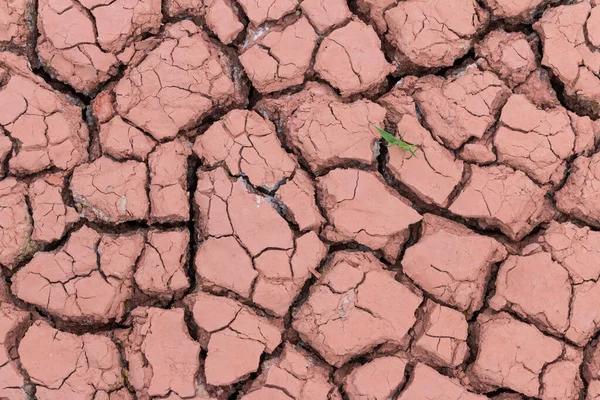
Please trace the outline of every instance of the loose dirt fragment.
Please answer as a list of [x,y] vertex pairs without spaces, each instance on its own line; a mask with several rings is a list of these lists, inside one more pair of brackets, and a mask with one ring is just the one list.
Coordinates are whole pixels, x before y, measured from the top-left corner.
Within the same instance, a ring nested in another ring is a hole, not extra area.
[[298,0],[240,0],[239,2],[248,18],[254,26],[258,26],[267,21],[275,21],[279,20],[284,16],[294,11],[298,4]]
[[50,243],[63,237],[69,227],[73,224],[78,221],[79,217],[75,209],[65,204],[63,200],[63,195],[65,183],[63,174],[53,174],[35,178],[30,184],[28,190],[28,194],[29,204],[31,208],[34,228],[31,236],[33,240],[42,243]]
[[341,396],[330,379],[331,368],[313,357],[308,352],[297,346],[292,345],[286,342],[280,356],[266,361],[262,365],[262,373],[251,384],[246,394],[242,396],[240,400],[286,399],[305,400],[342,400]]
[[459,150],[458,155],[464,161],[481,165],[491,164],[497,160],[497,156],[494,151],[492,131],[490,132],[480,139],[476,139],[464,144],[462,148]]
[[593,199],[597,199],[597,188],[600,181],[600,153],[597,153],[590,157],[579,157],[572,163],[570,173],[565,184],[562,189],[555,193],[556,206],[559,210],[583,221],[595,227],[600,227],[600,204]]
[[[290,24],[284,21],[279,24],[259,28],[256,32],[249,30],[247,34],[247,41],[244,45],[239,59],[254,87],[261,93],[269,93],[285,89],[303,83],[310,66],[313,52],[317,42],[318,37],[311,25],[305,17],[302,17],[295,22]],[[249,2],[256,4],[255,0],[249,0]]]
[[91,163],[85,164],[76,168],[73,173],[70,187],[77,207],[87,219],[115,223],[147,219],[149,204],[146,190],[147,180],[147,168],[145,164],[135,161],[116,162],[106,157],[102,157]]
[[136,260],[142,249],[143,239],[141,235],[114,237],[100,234],[84,225],[83,227],[71,235],[63,247],[55,251],[36,253],[32,260],[17,272],[12,279],[12,291],[15,296],[27,302],[35,305],[64,320],[82,323],[107,323],[115,320],[120,321],[125,311],[125,302],[133,295],[132,278]]
[[18,355],[15,350],[16,340],[29,325],[30,314],[17,308],[8,302],[0,301],[0,344],[1,348],[0,353],[0,398],[11,400],[26,400],[26,394],[23,389],[24,383],[24,379],[19,370],[17,364],[19,362]]
[[411,352],[414,356],[430,365],[441,367],[456,367],[464,362],[469,350],[467,343],[468,329],[468,324],[465,315],[449,307],[442,306],[432,301],[428,301],[424,308],[424,314],[421,320],[417,322],[414,329],[415,337],[411,347]]
[[91,0],[54,2],[47,0],[40,0],[38,6],[38,25],[39,33],[37,49],[40,60],[55,78],[69,84],[78,91],[90,94],[101,84],[117,73],[117,68],[120,63],[116,56],[135,40],[140,39],[143,34],[157,33],[162,19],[160,0],[117,0],[110,2]]
[[157,297],[162,300],[169,300],[174,297],[179,297],[190,285],[186,272],[186,268],[188,256],[189,230],[156,231],[150,231],[147,236],[147,241],[141,254],[134,277],[137,285],[146,294]]
[[315,103],[307,102],[299,106],[286,121],[284,127],[284,134],[288,143],[301,158],[306,162],[313,173],[320,174],[331,168],[360,164],[373,166],[379,153],[379,143],[381,137],[374,126],[383,127],[386,112],[384,108],[367,100],[360,100],[350,103],[343,103],[335,98],[317,98]]
[[418,363],[414,368],[409,381],[406,387],[401,393],[397,400],[432,399],[467,400],[484,400],[488,397],[469,392],[457,382],[440,374],[433,369],[423,364]]
[[344,391],[350,400],[383,400],[390,399],[404,382],[405,369],[408,361],[403,358],[394,356],[387,356],[374,359],[366,364],[356,367],[348,376],[344,378]]
[[163,4],[164,4],[164,10],[169,18],[173,18],[181,16],[189,16],[198,17],[203,15],[205,10],[203,0],[165,0]]
[[207,167],[213,168],[223,163],[231,175],[238,176],[243,175],[255,186],[264,188],[270,191],[276,189],[279,185],[292,175],[297,166],[295,159],[285,152],[277,136],[275,127],[271,121],[263,118],[255,112],[243,110],[232,110],[223,118],[214,124],[204,133],[196,138],[193,150]]
[[154,140],[135,127],[127,123],[119,116],[115,116],[106,123],[101,124],[99,132],[100,143],[102,148],[103,153],[109,155],[118,160],[123,160],[132,159],[140,161],[145,161],[150,153],[157,144]]
[[398,50],[393,55],[395,63],[402,74],[416,67],[432,68],[449,66],[453,65],[455,60],[465,55],[473,45],[475,37],[487,25],[488,17],[488,12],[481,8],[475,0],[444,1],[432,0],[410,0],[399,2],[397,6],[385,12],[385,17],[388,27],[387,40]]
[[[383,265],[370,253],[356,252],[336,252],[325,268],[322,276],[311,288],[308,300],[302,304],[293,317],[293,326],[303,340],[313,347],[329,364],[339,367],[352,358],[370,351],[377,346],[384,343],[391,343],[402,345],[406,343],[406,335],[415,322],[414,313],[422,301],[422,297],[394,279],[394,272],[385,270]],[[402,307],[389,307],[389,304],[402,304]]]
[[131,330],[120,332],[118,335],[125,348],[125,357],[128,364],[128,381],[135,390],[138,399],[148,399],[155,396],[163,396],[172,395],[174,399],[183,399],[192,398],[196,393],[196,379],[200,366],[200,345],[191,338],[184,320],[184,310],[180,308],[174,308],[167,310],[157,308],[139,307],[132,311],[130,315],[132,326]]
[[295,173],[293,178],[282,185],[275,194],[276,199],[282,204],[287,218],[297,225],[300,231],[314,230],[319,232],[325,220],[316,204],[316,192],[314,183],[306,172],[298,168]]
[[483,229],[492,228],[497,228],[513,240],[520,240],[541,223],[552,219],[556,212],[545,197],[547,190],[537,185],[522,172],[514,170],[505,166],[497,166],[481,167],[473,165],[471,179],[449,208],[451,212],[466,218],[474,218]]
[[397,0],[358,0],[356,4],[359,13],[367,17],[370,21],[371,25],[373,25],[379,33],[385,33],[388,29],[387,23],[384,17],[385,12],[397,4]]
[[258,370],[260,358],[263,353],[271,354],[281,342],[281,336],[283,328],[277,320],[273,320],[260,316],[249,307],[231,299],[212,295],[202,292],[198,292],[187,297],[186,302],[192,311],[194,319],[199,328],[209,336],[207,347],[208,351],[205,364],[206,382],[210,385],[221,386],[233,384],[245,378],[251,373]]
[[0,3],[0,43],[22,46],[30,45],[33,37],[33,34],[30,23],[34,20],[34,2],[29,0],[13,0]]
[[355,18],[351,22],[340,28],[335,30],[323,39],[317,52],[314,67],[319,76],[341,91],[342,96],[347,96],[358,93],[373,90],[377,91],[378,87],[384,83],[388,74],[394,71],[394,67],[387,62],[381,49],[381,41],[372,27]]
[[399,195],[384,183],[379,174],[355,169],[336,169],[317,179],[318,199],[326,214],[328,224],[322,232],[325,238],[332,241],[345,243],[353,241],[367,246],[373,250],[381,250],[385,258],[392,262],[396,262],[401,246],[408,240],[410,226],[420,221],[422,217],[410,206],[410,202]]
[[450,220],[430,214],[424,214],[421,232],[421,237],[417,243],[407,249],[402,262],[403,272],[424,290],[438,300],[444,303],[471,314],[482,307],[485,293],[486,283],[490,276],[492,265],[505,259],[507,255],[506,249],[495,239],[477,234],[464,226]]
[[37,321],[28,330],[18,346],[18,350],[22,367],[27,373],[35,387],[37,399],[97,399],[110,398],[110,392],[123,388],[122,368],[119,353],[115,344],[106,336],[87,334],[80,336],[56,330],[43,321]]
[[542,64],[551,69],[553,73],[564,86],[564,93],[572,105],[578,110],[597,116],[600,111],[600,81],[597,76],[600,72],[600,54],[596,51],[596,47],[600,42],[596,32],[600,26],[598,19],[600,11],[596,6],[592,7],[589,2],[584,1],[576,4],[563,5],[549,9],[544,14],[533,26],[542,40],[543,46],[543,53]]
[[544,6],[553,3],[557,3],[557,0],[484,0],[484,2],[491,10],[493,17],[499,19],[504,19],[508,22],[514,24],[531,22],[539,12],[539,10],[543,10]]
[[305,281],[309,279],[325,256],[328,249],[313,231],[299,237],[295,237],[288,224],[277,212],[266,198],[250,192],[241,180],[231,181],[222,168],[209,172],[198,172],[198,186],[195,199],[200,211],[200,231],[203,241],[200,245],[194,261],[203,286],[210,288],[225,288],[248,298],[274,315],[282,316],[286,314],[296,296],[300,293]]
[[67,97],[55,91],[40,78],[32,73],[26,59],[7,52],[0,52],[0,68],[5,74],[0,86],[0,103],[4,105],[0,110],[0,125],[16,145],[13,149],[9,165],[10,172],[18,175],[35,173],[53,167],[63,170],[69,170],[87,159],[88,129],[81,117],[81,108],[71,103]]
[[532,103],[539,107],[553,108],[561,105],[551,84],[548,72],[545,69],[539,68],[537,70],[530,74],[526,81],[522,84],[514,89],[514,94],[522,94]]
[[173,222],[186,221],[190,219],[189,204],[189,196],[187,189],[188,156],[192,154],[191,145],[186,139],[179,139],[167,143],[161,144],[149,155],[148,160],[150,190],[149,188],[150,211],[149,217],[152,222]]
[[235,40],[239,34],[244,30],[244,26],[239,18],[232,2],[228,0],[205,0],[206,13],[205,18],[207,26],[214,32],[223,44],[228,44]]
[[479,315],[477,322],[479,350],[475,361],[468,369],[472,385],[480,385],[484,388],[509,388],[530,397],[539,397],[543,399],[578,399],[583,385],[579,372],[580,365],[583,357],[582,352],[553,338],[544,335],[533,326],[516,320],[505,313],[494,314],[489,312],[485,312]]
[[113,89],[116,96],[116,109],[119,114],[153,136],[157,141],[175,137],[179,130],[195,126],[218,108],[241,105],[246,101],[245,90],[237,79],[236,66],[226,53],[192,22],[185,20],[166,27],[162,36],[163,42],[148,54],[140,64],[127,70],[124,76]]
[[566,159],[573,155],[576,136],[572,126],[570,117],[566,110],[561,107],[550,110],[539,109],[522,95],[513,95],[508,100],[502,110],[499,127],[495,135],[494,140],[498,156],[498,161],[521,170],[538,183],[543,184],[551,182],[555,184],[562,180],[566,166]]
[[491,72],[479,70],[475,65],[471,65],[446,79],[431,75],[420,79],[415,84],[414,98],[423,114],[424,120],[434,136],[446,146],[452,149],[457,149],[468,140],[473,137],[482,138],[495,121],[497,114],[510,94],[509,88]]
[[464,165],[462,161],[456,159],[454,154],[435,141],[430,132],[423,128],[418,119],[410,114],[405,114],[397,126],[398,137],[403,137],[405,141],[418,146],[417,156],[413,156],[411,153],[396,146],[388,147],[389,159],[387,165],[393,177],[408,187],[422,200],[427,203],[432,203],[444,207],[448,206],[449,198],[462,178]]
[[524,33],[520,32],[507,32],[501,29],[498,29],[488,34],[481,42],[475,45],[475,52],[477,56],[482,58],[477,61],[480,66],[485,69],[494,72],[507,83],[509,87],[513,88],[520,84],[524,83],[528,77],[537,67],[536,57]]

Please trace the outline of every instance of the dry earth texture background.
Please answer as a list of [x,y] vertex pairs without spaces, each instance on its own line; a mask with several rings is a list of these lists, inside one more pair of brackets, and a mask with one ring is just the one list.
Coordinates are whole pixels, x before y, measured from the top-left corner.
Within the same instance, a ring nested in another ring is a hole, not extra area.
[[[32,400],[453,400],[600,400],[600,151],[600,5],[597,1],[511,0],[187,0],[0,0],[0,400]],[[374,126],[382,127],[418,146],[416,157],[396,146],[388,147]]]

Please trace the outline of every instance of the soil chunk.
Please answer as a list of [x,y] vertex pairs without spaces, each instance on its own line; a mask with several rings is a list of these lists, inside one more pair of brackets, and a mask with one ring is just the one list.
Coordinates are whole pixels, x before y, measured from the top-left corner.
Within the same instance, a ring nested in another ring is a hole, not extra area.
[[[422,301],[422,296],[414,293],[406,286],[394,280],[394,273],[385,270],[383,265],[370,253],[356,252],[337,252],[329,262],[317,283],[311,287],[308,299],[294,314],[293,326],[303,340],[310,344],[329,364],[339,367],[352,358],[370,351],[377,346],[384,343],[404,344],[406,340],[406,335],[415,322],[414,313]],[[389,303],[403,304],[402,307],[393,308],[387,307]]]

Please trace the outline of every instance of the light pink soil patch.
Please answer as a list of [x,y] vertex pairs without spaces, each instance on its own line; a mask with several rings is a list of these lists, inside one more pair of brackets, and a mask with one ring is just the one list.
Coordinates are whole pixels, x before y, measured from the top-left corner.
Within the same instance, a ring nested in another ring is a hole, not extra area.
[[71,103],[65,95],[55,91],[40,78],[32,73],[25,59],[3,51],[0,55],[0,68],[5,76],[0,89],[0,102],[4,105],[0,110],[0,125],[9,137],[21,144],[14,147],[9,162],[9,172],[20,175],[35,173],[53,167],[63,170],[69,170],[87,159],[88,129],[82,118],[81,108]]
[[524,33],[518,32],[507,32],[501,29],[497,29],[489,34],[479,43],[475,45],[476,56],[480,57],[477,62],[483,68],[494,72],[506,82],[512,88],[525,82],[529,76],[537,68],[536,57]]
[[15,351],[16,341],[27,328],[29,324],[30,317],[29,313],[21,310],[8,302],[0,301],[0,393],[0,397],[12,400],[26,400],[26,393],[22,388],[25,382],[23,377],[18,367],[18,355]]
[[391,356],[388,356],[375,359],[363,365],[354,368],[350,374],[344,378],[343,385],[344,391],[350,400],[363,400],[367,399],[378,400],[382,400],[389,399],[398,389],[404,382],[405,369],[407,365],[407,360],[401,357]]
[[303,12],[308,18],[313,26],[316,28],[319,33],[325,32],[336,26],[340,25],[351,18],[352,14],[349,9],[346,1],[342,0],[304,0],[301,4],[301,8]]
[[[367,353],[377,346],[384,343],[393,343],[401,345],[406,342],[406,335],[415,322],[414,312],[422,302],[422,296],[414,293],[406,286],[394,280],[394,272],[385,270],[383,265],[371,253],[353,252],[337,252],[329,262],[317,283],[311,287],[308,300],[295,312],[292,325],[302,339],[311,346],[330,364],[339,367],[352,358]],[[389,307],[389,304],[402,304],[402,307]]]
[[190,217],[187,175],[188,171],[188,158],[192,153],[191,145],[188,141],[181,139],[159,145],[148,157],[149,179],[150,221],[155,222],[172,222],[187,221]]
[[428,301],[423,309],[424,313],[422,318],[416,325],[414,330],[415,334],[415,339],[411,347],[411,353],[419,359],[430,365],[449,368],[458,366],[464,362],[468,352],[467,338],[468,334],[468,323],[464,315],[460,312],[451,308],[440,305],[432,301]]
[[490,277],[492,265],[504,259],[507,254],[506,249],[497,241],[490,237],[480,235],[462,225],[450,220],[430,214],[425,214],[421,229],[421,236],[418,242],[406,250],[402,263],[403,272],[425,291],[439,301],[471,314],[482,307],[485,293],[486,283]]
[[557,208],[561,211],[596,227],[600,227],[600,204],[592,199],[597,199],[598,184],[600,181],[600,152],[590,157],[579,157],[572,163],[570,173],[564,186],[555,195]]
[[535,245],[525,248],[523,256],[511,256],[500,268],[496,285],[496,294],[489,302],[492,308],[511,310],[544,331],[564,337],[582,348],[600,328],[600,315],[594,306],[600,297],[600,286],[597,282],[600,272],[597,255],[597,243],[600,239],[600,235],[586,228],[580,228],[571,223],[560,224],[552,220],[549,227],[539,239],[542,249]]
[[195,200],[200,212],[200,233],[203,240],[199,247],[195,260],[195,265],[204,286],[216,289],[221,288],[230,290],[246,298],[251,298],[253,302],[275,315],[284,316],[304,284],[327,254],[327,248],[314,232],[310,232],[299,237],[295,237],[286,221],[280,216],[267,198],[249,191],[241,180],[231,181],[222,168],[209,172],[199,172]]
[[[566,166],[565,160],[575,153],[576,141],[582,149],[586,147],[581,141],[594,143],[594,136],[593,127],[576,126],[581,117],[569,113],[561,107],[549,110],[538,109],[523,96],[519,95],[514,95],[509,98],[502,111],[499,127],[494,139],[499,161],[525,172],[533,179],[542,185],[549,182],[557,183],[563,178]],[[583,136],[588,135],[592,138],[579,137],[580,132]]]
[[264,362],[262,366],[262,373],[251,384],[246,394],[242,396],[239,400],[288,399],[292,398],[298,400],[341,400],[341,396],[337,388],[330,380],[331,367],[321,362],[300,347],[286,343],[280,356]]
[[411,225],[421,221],[421,216],[410,205],[409,201],[403,198],[385,184],[379,174],[355,169],[336,169],[317,179],[319,201],[326,215],[328,224],[322,233],[328,240],[345,243],[353,241],[367,246],[373,250],[381,250],[385,258],[394,263],[399,255],[399,250],[409,237]]
[[241,0],[239,2],[248,18],[253,25],[258,26],[267,21],[275,21],[279,20],[284,16],[294,11],[298,4],[298,0],[273,0],[275,1],[267,0]]
[[207,167],[212,168],[224,163],[229,173],[235,176],[243,175],[248,178],[251,184],[270,190],[276,189],[279,184],[292,175],[297,166],[295,159],[288,154],[282,147],[277,136],[273,123],[263,118],[255,112],[243,110],[232,110],[222,119],[214,124],[195,140],[193,151]]
[[533,326],[519,321],[504,313],[495,314],[486,311],[477,318],[479,351],[476,360],[469,368],[471,383],[487,389],[496,388],[507,388],[531,397],[571,399],[577,399],[583,384],[579,375],[579,370],[583,357],[582,352],[553,338],[544,335]]
[[38,38],[37,49],[41,61],[55,78],[67,83],[80,92],[90,93],[116,73],[120,62],[116,56],[135,40],[139,40],[143,34],[157,33],[162,19],[160,0],[119,0],[108,2],[101,0],[64,0],[57,2],[41,0],[38,5],[38,27],[40,34]]
[[429,131],[422,127],[418,119],[413,115],[405,114],[397,126],[397,135],[412,144],[417,145],[416,156],[396,146],[388,147],[389,161],[387,165],[393,177],[411,189],[420,199],[429,204],[435,204],[443,207],[447,206],[451,195],[462,179],[464,166],[462,161],[456,159],[453,153],[446,149],[435,140]]
[[33,35],[30,23],[34,20],[34,2],[27,0],[11,0],[0,4],[0,42],[8,43],[19,46],[29,45]]
[[[305,17],[302,17],[292,24],[284,22],[276,25],[258,28],[256,31],[248,30],[247,39],[239,59],[256,90],[262,93],[269,93],[285,89],[303,83],[310,66],[313,52],[317,42],[318,37],[311,25]],[[255,0],[249,0],[250,3],[256,4]]]
[[103,153],[109,155],[118,160],[135,159],[133,160],[143,161],[147,160],[148,154],[156,147],[156,142],[151,138],[135,127],[127,123],[119,116],[115,116],[106,123],[100,124],[99,137]]
[[169,231],[150,231],[147,236],[147,240],[138,262],[134,278],[137,285],[144,293],[165,300],[180,296],[190,285],[186,272],[188,256],[189,230],[171,230]]
[[147,179],[147,165],[136,161],[117,162],[105,157],[101,157],[95,161],[78,167],[74,170],[70,185],[74,200],[78,208],[88,219],[114,223],[147,219],[149,206],[148,196],[146,191]]
[[179,130],[194,127],[217,108],[240,105],[244,102],[243,89],[237,81],[232,80],[236,67],[228,55],[192,22],[187,20],[165,27],[162,43],[148,54],[140,64],[128,70],[114,88],[116,96],[116,109],[119,114],[153,136],[157,141],[175,137]]
[[22,368],[29,376],[36,389],[36,396],[41,399],[76,399],[109,398],[109,392],[115,391],[125,386],[121,375],[122,367],[119,352],[116,345],[107,336],[88,334],[80,336],[56,330],[43,321],[36,321],[27,331],[18,348]]
[[458,148],[472,137],[481,138],[496,120],[496,116],[510,93],[505,84],[494,74],[486,71],[480,71],[476,66],[472,65],[457,74],[446,79],[435,76],[427,76],[416,82],[414,97],[432,134],[445,145],[453,150]]
[[65,177],[61,174],[50,174],[52,175],[41,176],[33,180],[30,184],[28,190],[28,194],[29,204],[31,208],[34,228],[31,236],[33,240],[43,243],[49,243],[61,238],[73,224],[79,220],[79,216],[73,207],[66,205],[63,200],[65,183]]
[[330,33],[321,43],[317,52],[314,67],[319,76],[327,81],[334,87],[340,90],[343,97],[377,88],[384,83],[386,78],[395,69],[386,60],[381,49],[381,42],[373,28],[358,19],[353,19],[350,23]]
[[0,181],[0,264],[11,269],[28,253],[33,249],[30,248],[31,242],[31,236],[33,232],[32,219],[29,214],[26,199],[27,186],[13,178],[8,178]]
[[481,228],[495,228],[499,229],[512,240],[519,240],[528,234],[539,224],[550,220],[556,213],[545,196],[547,190],[537,185],[522,172],[514,170],[505,166],[494,166],[486,167],[472,166],[472,176],[463,190],[449,208],[450,211],[462,217],[476,219]]
[[32,260],[17,272],[12,279],[12,293],[20,299],[36,306],[62,319],[82,323],[104,323],[121,320],[125,311],[125,302],[133,295],[133,284],[132,280],[135,263],[141,252],[144,238],[139,234],[119,237],[102,235],[85,226],[72,234],[63,247],[56,251],[36,253]]
[[466,54],[473,45],[475,36],[480,31],[486,26],[488,18],[487,11],[481,8],[475,0],[444,1],[432,0],[410,0],[399,2],[397,6],[386,11],[385,18],[388,28],[387,39],[397,50],[394,58],[401,71],[417,67],[431,68],[449,66],[453,64],[456,59]]
[[223,44],[228,44],[235,40],[245,27],[240,20],[236,11],[237,6],[228,0],[204,0],[206,13],[205,17],[207,26],[214,32]]
[[[600,99],[600,81],[597,76],[600,71],[600,54],[593,50],[600,42],[598,33],[600,28],[600,9],[587,2],[581,2],[576,4],[562,5],[548,10],[533,26],[541,38],[543,45],[543,53],[542,64],[551,69],[553,73],[563,84],[565,95],[572,100],[573,105],[593,115],[598,115]],[[585,32],[588,32],[587,39]]]
[[186,300],[188,305],[192,312],[194,320],[205,336],[209,337],[207,345],[208,352],[205,364],[205,370],[206,382],[210,385],[220,386],[233,384],[245,378],[251,373],[258,370],[260,358],[263,353],[271,354],[281,342],[281,337],[283,328],[279,321],[260,316],[249,307],[229,298],[216,296],[202,292],[198,292],[189,296]]
[[368,100],[360,100],[350,103],[342,103],[333,96],[322,98],[317,98],[315,103],[307,102],[299,106],[287,120],[284,126],[284,132],[287,142],[308,165],[313,173],[320,174],[331,168],[359,164],[374,166],[379,150],[379,142],[381,137],[374,126],[382,127],[386,113],[384,108]]
[[128,364],[128,381],[134,389],[138,398],[147,399],[155,396],[162,397],[170,394],[180,396],[175,398],[192,398],[196,392],[196,379],[200,366],[200,345],[191,338],[184,320],[184,311],[181,307],[167,310],[157,308],[139,307],[131,312],[132,329],[120,333],[120,339],[125,348],[125,358]]
[[283,184],[278,190],[275,195],[276,199],[283,205],[287,218],[297,225],[300,231],[312,230],[319,231],[325,220],[316,204],[316,193],[314,183],[306,172],[300,169],[297,169],[292,179]]
[[488,398],[485,396],[471,393],[461,386],[459,382],[442,375],[430,367],[419,363],[414,368],[410,379],[406,387],[401,393],[397,400],[430,399],[469,400],[483,400]]

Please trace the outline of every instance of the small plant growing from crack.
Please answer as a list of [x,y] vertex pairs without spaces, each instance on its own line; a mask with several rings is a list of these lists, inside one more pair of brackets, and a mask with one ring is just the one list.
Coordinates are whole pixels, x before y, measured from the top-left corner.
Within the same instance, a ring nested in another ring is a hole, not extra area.
[[388,146],[397,146],[402,149],[411,153],[414,157],[418,158],[416,154],[416,150],[418,149],[417,145],[409,143],[403,140],[403,136],[397,138],[390,133],[374,125],[374,126],[378,131],[382,137],[386,140]]

